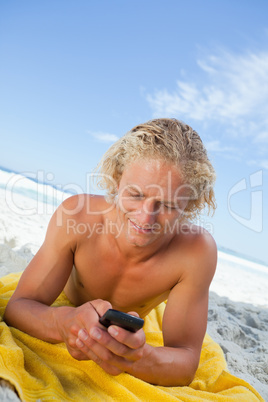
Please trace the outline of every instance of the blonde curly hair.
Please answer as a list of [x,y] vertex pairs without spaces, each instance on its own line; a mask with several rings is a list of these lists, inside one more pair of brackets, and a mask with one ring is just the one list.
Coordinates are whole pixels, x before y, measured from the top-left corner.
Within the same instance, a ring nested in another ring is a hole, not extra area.
[[112,203],[117,195],[117,191],[123,172],[127,165],[135,160],[144,159],[161,159],[167,162],[171,162],[177,166],[182,174],[183,182],[188,188],[192,190],[187,206],[184,211],[184,215],[189,219],[195,219],[206,206],[210,210],[214,211],[216,207],[213,187],[215,182],[216,176],[214,169],[208,158],[206,150],[199,135],[188,125],[176,119],[161,118],[152,120],[136,126],[113,144],[103,156],[96,169],[99,174],[97,181],[99,187],[106,190],[106,198],[108,202]]

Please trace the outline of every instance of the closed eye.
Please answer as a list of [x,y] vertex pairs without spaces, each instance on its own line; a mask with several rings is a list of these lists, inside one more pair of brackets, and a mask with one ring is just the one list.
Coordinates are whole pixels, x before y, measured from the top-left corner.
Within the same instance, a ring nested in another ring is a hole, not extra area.
[[128,192],[129,197],[137,199],[142,199],[144,198],[143,194],[139,193],[134,193]]
[[174,209],[174,210],[178,208],[174,205],[169,204],[162,202],[162,206],[163,205],[168,209]]

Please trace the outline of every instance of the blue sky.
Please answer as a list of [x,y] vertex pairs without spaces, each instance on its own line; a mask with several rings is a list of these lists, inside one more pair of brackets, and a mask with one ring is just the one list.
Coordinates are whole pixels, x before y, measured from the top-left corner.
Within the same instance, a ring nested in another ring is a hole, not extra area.
[[91,171],[107,148],[118,138],[135,125],[155,117],[173,117],[183,120],[199,132],[206,146],[217,173],[216,193],[218,208],[213,218],[201,217],[201,222],[210,229],[219,245],[268,262],[267,240],[268,236],[267,198],[268,179],[268,1],[174,1],[81,0],[7,1],[0,0],[0,165],[21,172],[32,172],[33,176],[42,170],[49,181],[64,188],[77,185],[86,192],[86,173]]

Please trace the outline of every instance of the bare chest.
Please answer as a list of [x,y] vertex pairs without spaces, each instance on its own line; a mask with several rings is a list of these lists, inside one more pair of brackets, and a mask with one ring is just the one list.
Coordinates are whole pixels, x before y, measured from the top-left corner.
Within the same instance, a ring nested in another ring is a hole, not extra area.
[[80,305],[88,301],[96,299],[101,299],[109,301],[115,309],[127,312],[132,311],[138,312],[140,316],[144,316],[162,301],[166,300],[171,289],[178,282],[178,275],[169,265],[167,261],[161,259],[157,262],[153,261],[140,264],[125,264],[119,259],[107,253],[99,257],[90,257],[85,254],[76,255],[75,263],[70,277],[65,288],[65,292],[70,301],[76,305]]

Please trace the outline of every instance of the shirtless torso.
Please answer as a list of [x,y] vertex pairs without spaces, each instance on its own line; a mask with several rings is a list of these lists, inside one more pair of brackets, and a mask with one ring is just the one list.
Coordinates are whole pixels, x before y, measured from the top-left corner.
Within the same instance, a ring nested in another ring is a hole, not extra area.
[[[44,243],[25,271],[6,309],[5,318],[7,322],[36,337],[52,342],[65,342],[70,354],[77,359],[92,359],[110,374],[116,375],[124,371],[149,382],[165,385],[188,384],[192,379],[198,364],[203,338],[206,330],[209,286],[215,271],[217,256],[215,242],[208,232],[180,218],[183,209],[187,202],[184,197],[178,197],[178,190],[182,184],[180,172],[174,166],[163,161],[134,161],[123,173],[118,190],[119,198],[115,204],[108,204],[102,196],[81,195],[70,197],[60,206],[51,219]],[[111,327],[107,330],[99,324],[99,317],[110,307],[126,312],[134,312],[144,317],[163,300],[167,300],[163,321],[164,348],[154,348],[146,343],[143,329],[134,334],[119,328]],[[49,307],[63,290],[75,307]]]
[[136,311],[139,315],[144,317],[149,311],[161,302],[167,299],[168,294],[171,288],[177,283],[179,274],[178,269],[172,273],[172,266],[163,254],[160,259],[155,256],[146,261],[137,263],[130,263],[119,254],[113,235],[109,236],[103,235],[96,235],[96,239],[91,239],[91,246],[90,247],[88,239],[80,239],[74,258],[74,265],[69,279],[64,289],[66,294],[70,301],[76,305],[84,304],[87,301],[99,298],[110,301],[114,308],[123,311]]
[[[80,212],[79,217],[73,218],[77,222],[72,221],[72,230],[77,234],[74,258],[74,263],[71,273],[64,290],[70,301],[77,306],[89,301],[99,298],[110,302],[114,308],[124,312],[135,311],[143,318],[156,306],[167,299],[170,291],[180,280],[185,270],[185,261],[189,260],[190,254],[187,258],[187,243],[191,254],[192,249],[190,249],[195,238],[201,235],[201,229],[193,225],[183,227],[183,234],[175,236],[151,257],[140,262],[130,261],[122,256],[118,248],[114,233],[107,233],[111,227],[115,230],[115,220],[116,210],[114,209],[105,215],[94,215],[88,219],[86,213]],[[104,211],[108,206],[102,197],[92,197],[88,203],[85,195],[85,204],[89,203],[93,210],[102,205]],[[86,233],[78,235],[79,230]]]

